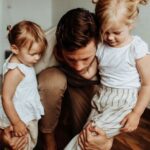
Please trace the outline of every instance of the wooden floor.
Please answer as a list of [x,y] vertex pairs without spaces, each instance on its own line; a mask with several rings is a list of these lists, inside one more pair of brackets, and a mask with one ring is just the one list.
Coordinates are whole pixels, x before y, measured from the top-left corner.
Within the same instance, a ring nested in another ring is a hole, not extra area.
[[[110,150],[150,150],[150,110],[146,110],[140,121],[140,122],[139,126],[137,130],[131,133],[127,133],[121,134],[115,138],[112,149]],[[61,134],[59,131],[59,134],[57,138],[58,144],[58,150],[63,150],[64,144],[68,141],[64,141],[67,139],[63,139],[64,136],[63,132],[66,132],[63,130]],[[37,150],[43,150],[43,148],[39,146],[38,146],[34,149]]]
[[115,138],[114,143],[112,149],[113,150],[150,150],[150,120],[148,120],[144,118],[142,118],[140,122],[140,124],[137,130],[131,133],[130,133],[121,134]]

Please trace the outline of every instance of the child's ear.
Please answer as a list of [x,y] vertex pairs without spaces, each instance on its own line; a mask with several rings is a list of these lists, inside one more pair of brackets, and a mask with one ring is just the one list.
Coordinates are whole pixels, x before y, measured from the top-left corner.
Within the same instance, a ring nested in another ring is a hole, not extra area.
[[19,52],[19,50],[16,45],[11,45],[11,50],[14,54],[18,54]]
[[92,0],[92,3],[95,4],[99,1],[97,0]]

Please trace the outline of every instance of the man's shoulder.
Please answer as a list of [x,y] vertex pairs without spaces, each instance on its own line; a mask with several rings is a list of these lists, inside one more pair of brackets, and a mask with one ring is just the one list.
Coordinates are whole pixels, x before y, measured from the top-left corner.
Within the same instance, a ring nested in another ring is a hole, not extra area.
[[56,27],[52,27],[54,28],[50,28],[49,30],[45,31],[46,38],[48,43],[48,46],[45,52],[40,60],[35,66],[35,70],[37,74],[43,70],[49,67],[55,66],[58,65],[58,62],[57,62],[53,53],[53,49],[55,44],[56,44],[56,36],[55,38]]

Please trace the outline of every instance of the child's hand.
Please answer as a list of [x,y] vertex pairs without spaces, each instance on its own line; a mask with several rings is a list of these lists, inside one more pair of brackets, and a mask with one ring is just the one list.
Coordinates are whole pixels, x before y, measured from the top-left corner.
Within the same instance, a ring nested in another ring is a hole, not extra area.
[[13,125],[14,133],[15,136],[20,137],[26,135],[28,131],[24,122],[20,121],[15,125]]
[[137,129],[140,119],[140,116],[136,113],[132,111],[133,112],[131,112],[121,121],[121,125],[123,126],[121,130],[121,131],[126,132],[131,132]]

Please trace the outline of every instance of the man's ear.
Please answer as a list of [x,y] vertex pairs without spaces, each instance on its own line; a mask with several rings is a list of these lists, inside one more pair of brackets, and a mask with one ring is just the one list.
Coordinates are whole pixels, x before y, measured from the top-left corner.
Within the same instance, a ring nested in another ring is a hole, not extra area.
[[14,54],[18,54],[19,52],[19,50],[17,46],[15,45],[11,45],[11,50]]

